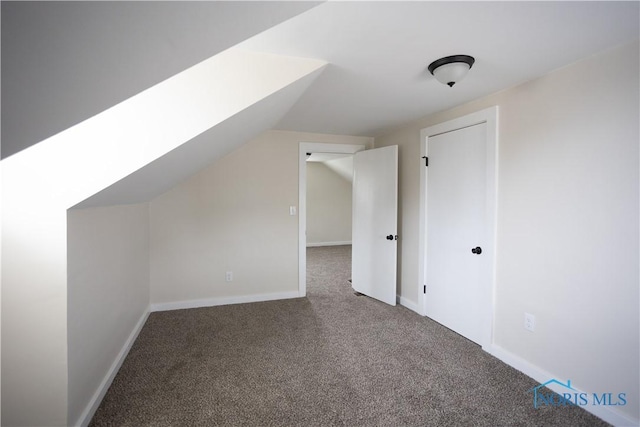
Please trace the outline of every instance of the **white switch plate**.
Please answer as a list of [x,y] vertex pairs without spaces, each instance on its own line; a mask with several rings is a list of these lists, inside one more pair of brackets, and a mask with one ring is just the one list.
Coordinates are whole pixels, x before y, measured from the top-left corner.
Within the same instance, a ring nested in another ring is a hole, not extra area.
[[535,328],[535,316],[529,313],[525,313],[524,324],[524,328],[529,331],[534,332]]
[[297,210],[296,206],[290,206],[290,214],[291,216],[295,216],[297,214]]
[[229,271],[227,271],[225,277],[226,282],[231,282],[233,279],[233,272]]

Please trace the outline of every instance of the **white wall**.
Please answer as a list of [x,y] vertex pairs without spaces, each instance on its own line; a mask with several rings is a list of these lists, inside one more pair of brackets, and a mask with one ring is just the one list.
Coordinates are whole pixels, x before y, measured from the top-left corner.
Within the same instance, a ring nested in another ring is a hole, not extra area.
[[104,380],[109,377],[113,365],[127,345],[132,333],[147,315],[149,304],[149,245],[148,204],[68,210],[68,315],[68,390],[69,396],[68,419],[70,424],[76,423],[101,387]]
[[[268,131],[229,154],[182,184],[150,202],[151,303],[157,308],[193,306],[195,301],[205,305],[226,301],[230,298],[249,300],[270,297],[298,296],[298,216],[289,216],[289,206],[298,206],[298,163],[300,142],[317,142],[371,145],[371,138],[339,136],[276,131]],[[233,282],[225,282],[225,271],[233,271]]]
[[352,204],[352,183],[335,172],[321,162],[307,162],[307,246],[317,246],[335,243],[347,244],[351,242]]
[[[639,200],[639,45],[635,43],[611,50],[558,70],[544,77],[448,111],[419,120],[376,139],[376,146],[400,144],[401,268],[400,294],[414,303],[418,302],[418,215],[420,156],[420,129],[494,105],[500,105],[497,255],[497,278],[495,291],[494,344],[508,354],[558,378],[571,380],[574,386],[587,392],[627,392],[628,405],[610,410],[635,420],[639,418]],[[536,332],[531,333],[523,329],[524,311],[536,315]]]

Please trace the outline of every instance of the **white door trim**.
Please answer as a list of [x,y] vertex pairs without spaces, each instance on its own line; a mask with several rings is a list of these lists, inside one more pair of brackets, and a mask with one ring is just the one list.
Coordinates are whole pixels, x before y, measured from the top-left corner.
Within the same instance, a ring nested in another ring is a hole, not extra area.
[[336,153],[353,154],[366,148],[365,145],[342,144],[326,143],[316,143],[300,142],[299,147],[299,194],[298,205],[299,227],[299,290],[298,292],[300,297],[306,297],[306,179],[306,153]]
[[[428,156],[428,139],[437,135],[482,123],[486,123],[486,145],[487,149],[486,166],[486,227],[488,239],[487,243],[483,246],[483,253],[488,257],[487,268],[483,275],[489,282],[488,286],[491,290],[490,300],[486,310],[485,326],[481,346],[486,351],[491,352],[495,290],[496,260],[497,186],[498,166],[498,107],[494,106],[462,117],[422,129],[420,133],[420,142],[421,156]],[[426,169],[423,162],[421,162],[420,178],[419,231],[419,298],[418,305],[420,314],[426,315],[426,297],[423,291],[426,281],[428,267],[426,262],[427,250],[426,244],[427,222],[426,216],[427,208],[426,204],[427,176]]]

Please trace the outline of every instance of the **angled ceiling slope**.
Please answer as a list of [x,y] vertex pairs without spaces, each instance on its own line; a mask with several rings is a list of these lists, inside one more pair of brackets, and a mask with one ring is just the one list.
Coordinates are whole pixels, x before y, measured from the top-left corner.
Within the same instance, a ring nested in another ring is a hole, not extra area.
[[349,156],[336,159],[325,161],[324,165],[342,178],[351,183],[353,182],[353,156]]
[[[283,114],[326,65],[324,61],[251,52],[237,49],[228,49],[90,118],[2,161],[4,174],[3,187],[5,194],[17,196],[21,199],[36,198],[41,193],[53,195],[43,198],[66,210],[170,153],[168,160],[161,161],[163,166],[170,166],[169,170],[161,168],[148,179],[151,189],[133,179],[126,181],[128,185],[140,188],[136,196],[145,197],[153,194],[156,189],[177,184],[174,180],[193,172],[204,162],[211,160],[237,142],[233,134],[234,129],[244,125],[252,132],[260,132]],[[252,108],[259,112],[264,109],[263,101],[275,109],[262,120],[251,114]],[[254,119],[255,123],[241,125],[232,120],[229,124],[222,124],[240,113],[244,119]],[[212,140],[207,131],[220,125],[224,131]],[[134,176],[145,177],[144,172]],[[179,148],[190,141],[187,147]],[[231,142],[222,137],[229,137]]]
[[72,126],[260,32],[316,6],[318,2],[227,2],[223,1],[205,2],[1,2],[2,145],[1,154],[5,158]]
[[81,208],[136,203],[148,201],[172,188],[176,185],[263,132],[272,128],[295,103],[304,92],[322,72],[321,68],[301,78],[288,86],[252,105],[180,146],[135,172],[78,204],[73,208]]

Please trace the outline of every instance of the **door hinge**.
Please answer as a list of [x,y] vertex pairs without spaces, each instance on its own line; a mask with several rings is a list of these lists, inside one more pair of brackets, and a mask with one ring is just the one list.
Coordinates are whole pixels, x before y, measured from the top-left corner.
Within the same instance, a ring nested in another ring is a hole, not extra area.
[[428,167],[428,162],[429,164],[428,157],[426,156],[421,157],[424,159],[425,159],[425,166]]
[[423,293],[426,294],[426,285],[424,285],[423,289]]

